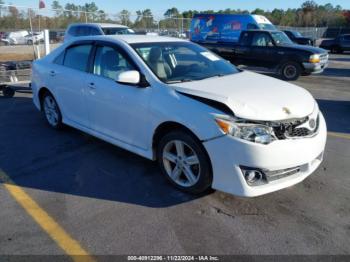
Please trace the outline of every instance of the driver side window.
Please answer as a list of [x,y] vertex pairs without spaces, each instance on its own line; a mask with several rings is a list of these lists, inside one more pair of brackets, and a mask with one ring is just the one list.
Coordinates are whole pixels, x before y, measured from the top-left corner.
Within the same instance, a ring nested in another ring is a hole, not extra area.
[[94,64],[93,73],[97,75],[109,78],[115,81],[120,73],[127,71],[134,70],[135,69],[122,54],[113,48],[106,46],[98,47],[96,53]]
[[266,47],[273,46],[273,43],[271,38],[268,34],[264,33],[257,33],[253,35],[252,46]]

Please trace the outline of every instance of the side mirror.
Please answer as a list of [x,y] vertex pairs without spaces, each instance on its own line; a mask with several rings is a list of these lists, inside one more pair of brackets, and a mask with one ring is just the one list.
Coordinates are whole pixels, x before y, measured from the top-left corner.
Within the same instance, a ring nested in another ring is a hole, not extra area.
[[123,72],[117,76],[116,82],[121,84],[137,86],[137,87],[144,88],[149,87],[150,85],[143,74],[142,74],[138,71],[134,70],[130,70],[130,71]]
[[117,82],[121,84],[134,85],[138,85],[140,82],[141,76],[139,72],[135,70],[129,70],[131,71],[126,71],[119,74],[116,80]]

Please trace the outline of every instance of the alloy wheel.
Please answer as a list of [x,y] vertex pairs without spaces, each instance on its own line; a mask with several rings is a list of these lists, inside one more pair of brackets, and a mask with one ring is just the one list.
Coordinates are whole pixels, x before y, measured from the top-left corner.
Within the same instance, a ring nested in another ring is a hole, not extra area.
[[163,164],[167,174],[173,182],[183,187],[191,187],[195,185],[199,181],[201,169],[200,162],[198,157],[196,153],[189,145],[182,141],[178,140],[173,140],[168,142],[165,146],[163,150],[162,155]]
[[47,120],[51,126],[56,127],[59,123],[59,114],[58,107],[54,99],[50,96],[46,96],[44,100],[44,109],[45,115]]

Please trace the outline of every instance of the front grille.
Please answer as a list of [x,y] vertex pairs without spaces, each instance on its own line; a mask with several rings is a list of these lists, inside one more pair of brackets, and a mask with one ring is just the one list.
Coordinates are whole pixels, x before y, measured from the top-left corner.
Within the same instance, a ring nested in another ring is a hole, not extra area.
[[302,119],[298,119],[288,122],[283,122],[278,125],[273,127],[275,135],[279,140],[283,140],[289,138],[298,138],[309,137],[317,133],[319,126],[319,117],[317,117],[316,122],[316,126],[314,129],[305,127],[301,127],[305,124],[309,121],[310,121],[309,117],[307,117]]
[[320,61],[321,63],[325,63],[328,62],[329,55],[327,54],[324,54],[320,55]]
[[271,182],[280,179],[296,174],[300,172],[300,166],[296,167],[281,170],[273,171],[265,171],[266,178],[268,182]]

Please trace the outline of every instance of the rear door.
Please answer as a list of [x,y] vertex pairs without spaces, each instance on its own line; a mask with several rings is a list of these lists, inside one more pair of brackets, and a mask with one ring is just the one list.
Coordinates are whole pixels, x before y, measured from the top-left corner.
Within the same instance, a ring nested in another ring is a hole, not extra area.
[[82,42],[69,47],[68,47],[63,54],[57,58],[57,60],[50,72],[50,84],[53,86],[56,93],[55,96],[65,119],[75,124],[82,126],[86,128],[89,127],[89,120],[87,107],[85,99],[86,99],[86,80],[89,75],[87,73],[91,50],[93,46],[91,42]]

